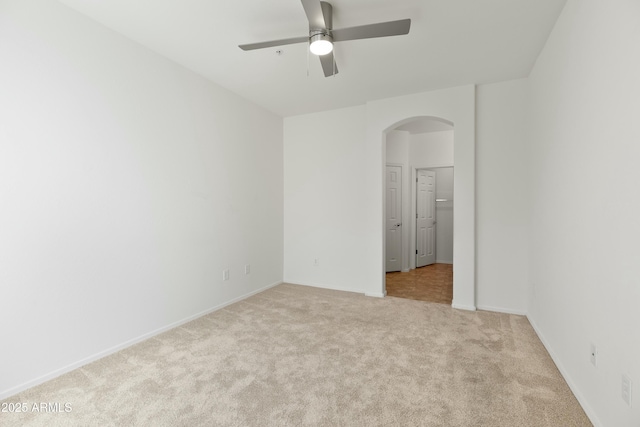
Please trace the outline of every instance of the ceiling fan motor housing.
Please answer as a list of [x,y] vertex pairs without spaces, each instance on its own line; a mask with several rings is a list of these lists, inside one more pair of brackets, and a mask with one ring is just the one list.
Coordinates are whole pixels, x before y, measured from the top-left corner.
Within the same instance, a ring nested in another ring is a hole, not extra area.
[[310,44],[310,48],[311,52],[317,55],[325,55],[329,53],[333,50],[333,40],[332,36],[325,31],[311,31],[309,40]]

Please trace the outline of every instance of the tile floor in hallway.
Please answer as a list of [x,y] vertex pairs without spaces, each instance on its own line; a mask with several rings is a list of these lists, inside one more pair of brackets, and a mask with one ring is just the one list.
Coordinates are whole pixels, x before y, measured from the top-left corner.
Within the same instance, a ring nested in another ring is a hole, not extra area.
[[386,288],[388,297],[389,296],[447,304],[451,305],[453,296],[453,273],[451,264],[433,264],[423,267],[417,268],[408,272],[394,272],[386,274]]

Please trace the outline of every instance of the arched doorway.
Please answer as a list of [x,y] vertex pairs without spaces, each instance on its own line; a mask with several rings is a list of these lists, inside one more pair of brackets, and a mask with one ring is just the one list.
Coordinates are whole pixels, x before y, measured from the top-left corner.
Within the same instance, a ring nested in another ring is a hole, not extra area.
[[386,132],[385,223],[385,290],[387,295],[452,305],[453,296],[453,220],[454,130],[453,123],[437,117],[418,117],[405,122]]
[[456,215],[454,219],[454,293],[452,307],[461,309],[476,310],[475,264],[475,86],[471,85],[369,102],[366,109],[366,143],[362,157],[365,164],[364,178],[367,185],[364,200],[367,207],[367,215],[360,226],[369,233],[362,251],[361,257],[371,263],[371,268],[362,277],[366,295],[383,297],[385,293],[384,215],[385,203],[384,187],[386,159],[386,135],[388,131],[419,117],[441,118],[455,125],[455,160],[454,183],[456,198]]

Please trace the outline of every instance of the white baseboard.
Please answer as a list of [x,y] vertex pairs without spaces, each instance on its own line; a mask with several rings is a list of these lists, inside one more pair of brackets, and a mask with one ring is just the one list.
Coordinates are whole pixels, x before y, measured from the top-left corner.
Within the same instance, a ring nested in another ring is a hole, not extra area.
[[459,304],[454,301],[452,304],[452,308],[457,309],[469,311],[476,311],[476,307],[472,305],[460,304]]
[[592,407],[588,403],[574,382],[568,374],[564,366],[560,361],[548,342],[535,322],[528,314],[526,317],[536,333],[538,337],[543,344],[559,371],[587,415],[594,427],[603,427],[603,426]]
[[480,310],[495,312],[500,313],[511,314],[525,316],[527,315],[527,312],[525,311],[510,309],[506,308],[489,306],[483,305],[477,305],[477,309]]
[[245,299],[249,297],[281,284],[283,282],[276,282],[223,303],[188,317],[129,340],[68,365],[14,387],[8,389],[0,392],[0,401],[8,398],[25,390],[41,384],[102,358],[110,355],[131,346],[189,322],[203,316]]
[[368,297],[384,298],[387,294],[386,289],[384,292],[376,293],[365,293],[364,295]]
[[406,273],[406,272],[410,272],[412,270],[408,269],[402,269],[401,272]]
[[444,264],[448,264],[453,265],[453,261],[445,260],[436,260],[435,263]]

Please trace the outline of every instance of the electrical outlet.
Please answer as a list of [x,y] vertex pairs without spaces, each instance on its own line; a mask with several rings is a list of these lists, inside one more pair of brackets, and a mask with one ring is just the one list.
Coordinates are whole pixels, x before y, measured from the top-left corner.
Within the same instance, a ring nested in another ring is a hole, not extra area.
[[245,275],[249,275],[250,273],[250,265],[248,264],[246,265],[245,265],[244,269]]
[[622,374],[621,388],[621,392],[623,401],[627,403],[627,405],[631,406],[632,388],[632,382],[630,378],[626,375]]
[[314,259],[314,264],[312,264],[316,267],[320,266],[319,265],[319,259],[317,258]]
[[228,281],[230,276],[229,269],[225,269],[222,274],[223,278],[223,281]]
[[595,344],[591,343],[590,348],[590,360],[593,366],[597,366],[597,346],[596,348]]

